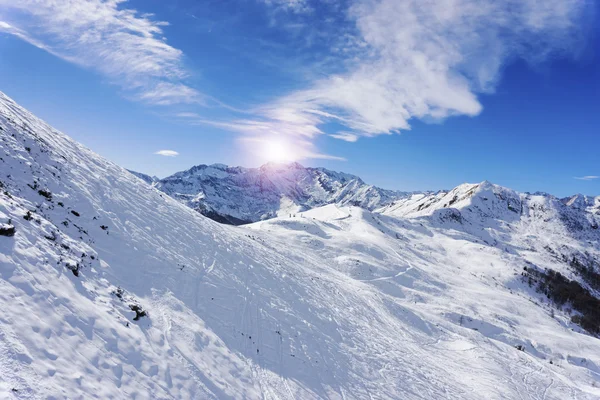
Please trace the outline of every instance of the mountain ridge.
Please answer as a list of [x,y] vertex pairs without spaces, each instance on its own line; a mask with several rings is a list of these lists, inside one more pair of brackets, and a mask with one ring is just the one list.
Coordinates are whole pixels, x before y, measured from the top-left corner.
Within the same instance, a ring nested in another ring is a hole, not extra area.
[[[383,189],[366,183],[358,176],[342,172],[333,171],[320,167],[305,167],[296,162],[291,163],[268,163],[256,168],[233,167],[222,164],[200,164],[161,179],[134,171],[130,172],[191,208],[218,222],[235,225],[246,224],[285,215],[289,215],[329,204],[352,205],[372,211],[404,207],[405,217],[411,213],[406,206],[420,197],[422,201],[415,204],[420,210],[426,206],[425,201],[435,201],[436,196],[451,196],[465,187],[480,188],[484,186],[500,188],[506,193],[512,193],[516,197],[518,192],[494,184],[486,180],[477,184],[464,183],[450,190],[411,192]],[[533,194],[558,199],[566,206],[600,215],[600,196],[589,196],[578,194],[563,198],[559,198],[547,193],[538,192]],[[459,197],[446,199],[446,204],[436,208],[450,208]],[[531,195],[527,191],[518,195]]]

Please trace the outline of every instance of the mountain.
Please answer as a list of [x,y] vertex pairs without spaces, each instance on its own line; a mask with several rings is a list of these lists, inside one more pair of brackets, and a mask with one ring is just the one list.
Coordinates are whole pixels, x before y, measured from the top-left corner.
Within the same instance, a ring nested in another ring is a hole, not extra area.
[[461,223],[467,214],[466,222],[471,225],[487,226],[493,221],[501,221],[506,224],[512,223],[519,226],[528,226],[537,223],[555,220],[560,222],[560,227],[583,239],[587,239],[587,235],[591,235],[593,239],[599,236],[598,226],[600,222],[600,214],[595,206],[600,202],[600,196],[596,198],[575,196],[566,200],[557,198],[551,195],[542,193],[531,194],[527,193],[520,193],[485,181],[478,184],[463,184],[447,192],[443,191],[433,194],[415,194],[411,196],[394,202],[377,210],[379,213],[404,218],[427,216],[439,216],[443,218],[452,218]]
[[598,337],[598,281],[600,246],[598,215],[548,195],[519,193],[487,182],[462,185],[446,193],[412,195],[389,205],[371,209],[335,203],[238,227],[216,223],[58,132],[0,92],[0,398],[42,398],[361,399],[418,399],[431,398],[474,399],[596,399],[600,397],[600,341]]
[[[258,168],[229,167],[221,164],[199,165],[160,180],[155,183],[146,179],[147,182],[152,183],[160,190],[201,213],[219,222],[238,225],[280,216],[290,215],[327,204],[352,205],[371,210],[389,203],[395,199],[406,197],[407,193],[381,189],[365,183],[358,177],[348,174],[330,171],[323,168],[306,168],[297,163],[285,164],[270,163]],[[144,174],[135,173],[139,176]]]

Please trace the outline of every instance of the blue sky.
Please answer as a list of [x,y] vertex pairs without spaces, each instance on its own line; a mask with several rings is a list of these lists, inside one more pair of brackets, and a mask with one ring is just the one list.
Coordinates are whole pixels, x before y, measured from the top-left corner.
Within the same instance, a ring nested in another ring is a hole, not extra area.
[[167,2],[156,0],[18,1],[0,0],[0,89],[52,125],[124,167],[162,177],[197,164],[218,162],[232,165],[257,166],[269,160],[294,159],[305,165],[320,166],[357,174],[366,181],[387,188],[410,190],[450,188],[460,183],[487,180],[522,191],[545,191],[561,196],[577,193],[600,195],[600,54],[600,27],[597,7],[592,0],[424,0],[178,0]]

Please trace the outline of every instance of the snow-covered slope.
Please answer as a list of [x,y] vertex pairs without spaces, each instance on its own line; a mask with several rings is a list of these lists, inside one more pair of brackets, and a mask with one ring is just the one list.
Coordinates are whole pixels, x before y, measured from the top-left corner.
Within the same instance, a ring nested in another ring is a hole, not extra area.
[[[553,199],[532,195],[519,219],[496,195],[504,190],[486,183],[475,195],[453,203],[456,209],[437,207],[435,212],[405,218],[394,215],[398,208],[379,214],[357,207],[327,206],[242,227],[232,227],[213,222],[56,131],[0,93],[0,360],[0,398],[115,398],[422,399],[441,398],[464,399],[594,399],[600,397],[600,341],[570,322],[567,312],[555,309],[522,280],[523,267],[553,268],[579,280],[560,255],[586,253],[590,258],[598,257],[598,238],[592,225],[579,227],[564,223]],[[583,225],[582,210],[571,216]],[[512,194],[504,200],[512,206]]]
[[270,163],[258,168],[229,167],[221,164],[196,166],[163,179],[156,183],[157,188],[194,209],[215,220],[236,225],[292,214],[316,207],[333,203],[363,207],[370,210],[387,204],[396,199],[406,197],[405,193],[382,189],[366,184],[358,177],[321,168],[306,168],[297,163],[287,164],[278,164]]
[[130,170],[126,170],[129,172],[151,185],[152,185],[156,183],[160,180],[157,176],[152,176],[138,172]]

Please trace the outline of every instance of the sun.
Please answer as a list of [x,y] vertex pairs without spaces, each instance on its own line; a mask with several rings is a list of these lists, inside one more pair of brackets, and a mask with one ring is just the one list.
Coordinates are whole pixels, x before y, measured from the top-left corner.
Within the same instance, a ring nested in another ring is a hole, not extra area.
[[270,162],[288,162],[294,160],[293,152],[290,145],[286,142],[280,139],[269,139],[264,141],[264,148],[263,150],[265,159]]

